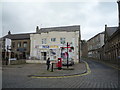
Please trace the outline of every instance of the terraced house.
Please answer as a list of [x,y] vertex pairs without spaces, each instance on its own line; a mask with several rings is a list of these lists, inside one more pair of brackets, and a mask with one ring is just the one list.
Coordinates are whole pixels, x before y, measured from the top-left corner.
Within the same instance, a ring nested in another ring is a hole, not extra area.
[[[76,25],[72,26],[65,26],[57,27],[43,28],[39,29],[39,28],[37,25],[36,32],[35,34],[30,34],[31,46],[31,50],[30,54],[31,58],[39,59],[41,61],[45,62],[48,57],[50,57],[52,61],[53,60],[57,60],[57,58],[62,57],[64,58],[69,54],[69,58],[72,58],[76,61],[74,62],[79,62],[80,58],[80,42],[81,38],[80,31],[80,25]],[[69,52],[68,54],[67,52],[67,42],[69,46],[68,52]]]

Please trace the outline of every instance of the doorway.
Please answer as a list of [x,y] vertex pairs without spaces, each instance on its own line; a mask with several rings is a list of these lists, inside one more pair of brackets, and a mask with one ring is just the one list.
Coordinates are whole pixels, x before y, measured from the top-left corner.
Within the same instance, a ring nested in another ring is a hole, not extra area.
[[47,56],[47,53],[45,52],[41,52],[41,56],[42,60],[46,60]]

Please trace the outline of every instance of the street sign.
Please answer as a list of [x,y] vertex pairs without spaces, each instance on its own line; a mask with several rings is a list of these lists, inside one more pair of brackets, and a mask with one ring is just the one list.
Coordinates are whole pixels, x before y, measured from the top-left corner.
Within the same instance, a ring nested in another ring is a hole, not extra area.
[[7,49],[9,53],[10,52],[11,46],[11,39],[7,38],[5,40],[5,49],[7,52]]

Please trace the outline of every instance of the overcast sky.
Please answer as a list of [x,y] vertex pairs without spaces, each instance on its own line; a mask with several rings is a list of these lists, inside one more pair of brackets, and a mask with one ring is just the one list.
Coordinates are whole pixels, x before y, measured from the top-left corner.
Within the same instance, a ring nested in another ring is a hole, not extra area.
[[[68,26],[71,25],[80,25],[82,39],[86,39],[87,40],[89,39],[98,33],[104,31],[105,25],[106,24],[111,27],[114,26],[118,26],[118,8],[117,1],[113,2],[102,2],[96,1],[98,2],[2,2],[2,25],[0,21],[0,23],[2,26],[0,37],[3,35],[6,35],[9,30],[14,34],[19,33],[26,33],[35,32],[35,29],[37,25],[40,27],[44,28],[49,27]],[[1,2],[0,4],[0,9],[1,7]]]

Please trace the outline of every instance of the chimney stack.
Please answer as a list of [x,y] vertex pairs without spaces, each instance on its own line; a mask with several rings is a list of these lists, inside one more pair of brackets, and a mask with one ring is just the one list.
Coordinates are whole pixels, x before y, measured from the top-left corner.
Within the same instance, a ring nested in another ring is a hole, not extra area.
[[107,26],[107,24],[105,24],[105,29]]
[[11,35],[11,32],[9,30],[8,35]]
[[36,34],[39,30],[39,26],[37,26],[36,29]]

